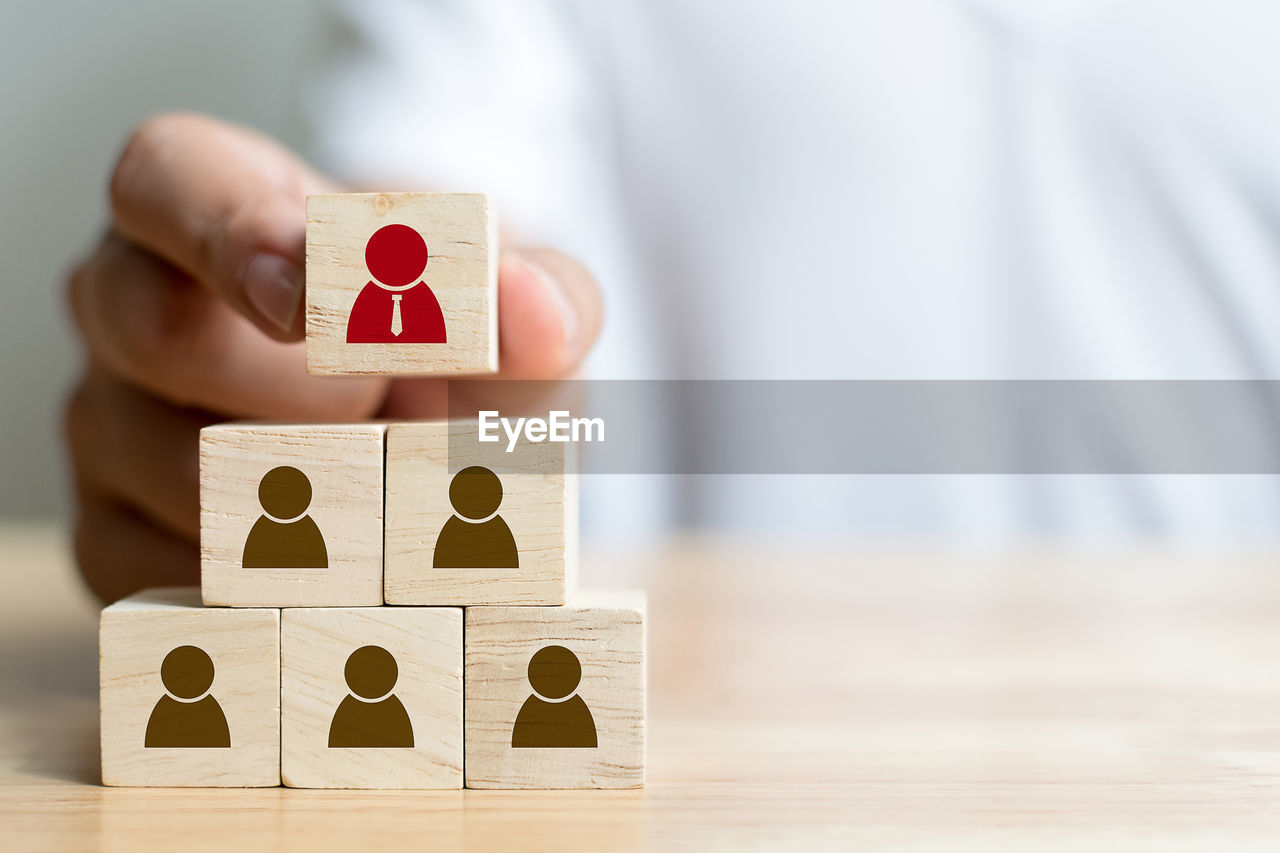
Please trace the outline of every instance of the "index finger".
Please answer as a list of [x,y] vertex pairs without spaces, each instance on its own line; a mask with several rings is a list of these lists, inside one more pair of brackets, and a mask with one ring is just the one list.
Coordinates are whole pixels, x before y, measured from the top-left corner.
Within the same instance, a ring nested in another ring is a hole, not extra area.
[[302,300],[306,194],[334,189],[288,150],[251,131],[195,115],[177,114],[151,118],[137,129],[123,151],[110,183],[110,196],[116,229],[130,240],[159,255],[220,295],[228,304],[277,340],[301,339],[304,327],[299,308]]

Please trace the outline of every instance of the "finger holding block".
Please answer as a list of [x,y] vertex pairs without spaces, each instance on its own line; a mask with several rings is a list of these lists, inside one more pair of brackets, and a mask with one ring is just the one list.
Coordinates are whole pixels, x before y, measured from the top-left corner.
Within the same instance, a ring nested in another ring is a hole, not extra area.
[[382,604],[384,426],[375,424],[311,425],[231,424],[206,427],[200,433],[201,581],[204,604],[219,606],[354,606]]
[[510,454],[498,445],[475,442],[475,422],[389,424],[387,439],[386,555],[384,587],[387,603],[401,605],[561,605],[577,581],[577,512],[575,480],[566,472],[568,444],[520,442]]
[[279,639],[280,611],[273,609],[208,609],[200,607],[199,590],[193,587],[148,590],[114,604],[101,611],[99,644],[102,777],[107,786],[234,787],[266,787],[280,785]]
[[459,608],[381,608],[294,608],[283,612],[281,635],[281,774],[285,786],[310,788],[461,788],[463,779],[463,615]]
[[643,593],[576,593],[568,605],[560,607],[472,607],[466,609],[466,786],[472,788],[630,788],[644,785],[646,711],[644,603]]
[[483,194],[415,193],[316,194],[307,198],[306,261],[306,350],[308,371],[314,374],[480,374],[498,371],[497,310],[497,244],[495,219]]

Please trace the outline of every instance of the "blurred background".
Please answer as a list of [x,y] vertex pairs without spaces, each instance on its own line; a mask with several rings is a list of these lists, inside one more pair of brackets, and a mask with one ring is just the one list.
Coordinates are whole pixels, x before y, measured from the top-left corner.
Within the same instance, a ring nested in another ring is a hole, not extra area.
[[[0,247],[9,264],[0,297],[0,517],[56,518],[68,508],[58,412],[78,360],[63,305],[62,276],[104,227],[106,177],[130,128],[150,113],[178,109],[203,111],[266,131],[343,178],[389,188],[482,189],[493,193],[513,234],[566,249],[589,262],[604,287],[609,320],[588,373],[605,378],[1238,380],[1280,376],[1280,106],[1274,87],[1280,10],[1260,0],[930,0],[815,2],[803,11],[775,1],[527,2],[400,0],[342,2],[64,2],[18,4],[1,34]],[[1214,540],[1273,539],[1280,531],[1280,490],[1273,475],[1217,477],[1174,475],[612,478],[587,485],[586,529],[712,528],[959,538],[1169,536]],[[1103,460],[1141,451],[1102,432],[1086,437]]]
[[106,180],[131,127],[155,111],[179,109],[206,111],[257,127],[296,146],[303,141],[297,98],[307,58],[315,55],[325,35],[317,4],[300,0],[228,0],[216,4],[143,0],[107,4],[86,0],[46,3],[21,1],[6,8],[7,23],[0,31],[0,207],[0,253],[7,261],[0,303],[0,517],[53,519],[68,510],[67,474],[61,448],[61,406],[79,365],[65,304],[62,281],[76,258],[89,250],[106,225]]

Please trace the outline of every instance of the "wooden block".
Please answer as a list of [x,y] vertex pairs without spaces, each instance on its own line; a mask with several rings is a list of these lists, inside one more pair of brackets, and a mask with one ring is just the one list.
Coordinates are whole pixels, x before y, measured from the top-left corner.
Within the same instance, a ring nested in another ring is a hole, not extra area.
[[281,636],[282,666],[282,779],[286,786],[316,788],[461,788],[463,753],[462,609],[455,608],[380,608],[289,609],[283,612]]
[[279,785],[280,724],[280,611],[273,609],[202,609],[198,588],[155,588],[113,604],[101,611],[99,640],[102,783],[109,786],[258,787]]
[[476,423],[391,423],[387,436],[386,557],[384,587],[387,603],[400,605],[563,604],[576,581],[577,551],[576,481],[566,474],[566,444],[522,442],[508,455],[500,444],[481,445],[471,439],[450,441],[450,436],[475,434]]
[[497,306],[497,244],[495,218],[483,194],[378,193],[314,195],[307,198],[306,257],[306,350],[308,371],[317,374],[382,374],[493,373],[498,369]]
[[626,788],[644,785],[646,696],[644,615],[645,603],[643,593],[579,593],[564,607],[474,607],[466,609],[466,786],[473,788]]
[[220,424],[202,429],[200,443],[201,556],[203,601],[209,605],[252,606],[353,606],[382,604],[382,582],[384,425],[373,424],[321,425]]

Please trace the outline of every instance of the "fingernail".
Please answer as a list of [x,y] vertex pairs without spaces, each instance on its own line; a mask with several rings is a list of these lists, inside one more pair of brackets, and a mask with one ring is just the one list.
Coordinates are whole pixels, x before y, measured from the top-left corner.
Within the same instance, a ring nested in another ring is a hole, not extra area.
[[266,318],[286,333],[292,329],[302,295],[302,274],[297,265],[278,255],[263,253],[253,257],[245,268],[244,283],[246,297],[250,304]]
[[548,295],[561,321],[564,335],[564,342],[567,344],[575,339],[578,331],[579,319],[575,308],[565,292],[559,280],[541,264],[526,257],[522,259],[525,265],[532,271],[542,284]]

